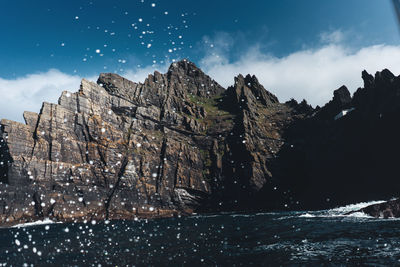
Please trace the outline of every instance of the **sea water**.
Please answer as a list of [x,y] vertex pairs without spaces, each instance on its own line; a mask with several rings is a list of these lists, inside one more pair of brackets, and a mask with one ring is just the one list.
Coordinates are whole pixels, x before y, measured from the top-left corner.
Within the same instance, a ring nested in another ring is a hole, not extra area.
[[246,266],[250,265],[265,266],[287,265],[291,266],[314,265],[400,265],[400,219],[375,219],[359,213],[348,216],[343,214],[377,202],[357,204],[330,210],[316,211],[245,214],[216,214],[164,219],[129,221],[113,221],[66,224],[49,224],[50,220],[32,224],[0,229],[0,266],[41,266],[45,265],[68,266],[180,266]]

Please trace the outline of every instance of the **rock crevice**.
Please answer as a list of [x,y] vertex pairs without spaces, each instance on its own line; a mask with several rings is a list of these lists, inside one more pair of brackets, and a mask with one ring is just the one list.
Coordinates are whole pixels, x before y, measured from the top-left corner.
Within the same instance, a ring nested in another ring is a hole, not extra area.
[[[363,200],[372,196],[388,196],[396,191],[377,186],[372,175],[378,175],[378,169],[386,167],[386,181],[392,181],[393,160],[389,158],[400,145],[396,137],[400,132],[393,122],[400,111],[399,79],[386,70],[373,76],[363,72],[365,88],[359,88],[352,98],[346,86],[335,91],[332,101],[323,107],[314,109],[304,100],[300,103],[294,100],[282,103],[259,83],[255,76],[236,76],[234,85],[226,90],[189,61],[183,60],[172,64],[167,73],[154,72],[142,83],[132,82],[116,74],[101,73],[96,84],[83,79],[78,92],[63,92],[57,104],[44,103],[39,113],[24,112],[25,124],[2,119],[0,131],[0,224],[10,224],[46,217],[64,221],[96,219],[131,219],[135,217],[160,217],[191,213],[195,211],[295,209],[324,207],[350,201]],[[348,197],[349,192],[355,189],[362,176],[368,184],[363,192]],[[339,119],[333,118],[344,109],[353,109],[351,113]],[[380,145],[369,141],[373,134],[385,141]],[[387,155],[373,163],[367,155]],[[345,182],[349,187],[341,193],[340,189]],[[375,195],[373,188],[380,188]]]

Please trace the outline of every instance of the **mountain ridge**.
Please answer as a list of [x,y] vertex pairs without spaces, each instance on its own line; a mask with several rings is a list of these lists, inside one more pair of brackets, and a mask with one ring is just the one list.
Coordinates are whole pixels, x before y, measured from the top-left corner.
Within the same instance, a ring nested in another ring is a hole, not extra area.
[[[172,64],[165,75],[155,71],[142,83],[135,83],[113,73],[101,73],[96,84],[83,79],[77,93],[64,91],[57,104],[43,103],[40,113],[24,112],[25,124],[5,120],[1,120],[0,161],[0,223],[5,225],[46,218],[63,221],[76,221],[99,219],[132,219],[136,217],[152,218],[214,211],[319,208],[370,198],[376,188],[374,182],[351,197],[339,192],[339,188],[348,177],[335,177],[337,184],[330,181],[326,184],[316,178],[324,175],[329,178],[349,169],[351,174],[355,173],[354,183],[360,180],[356,170],[340,158],[358,155],[355,147],[364,145],[364,139],[349,138],[355,143],[349,143],[347,132],[353,130],[355,124],[362,129],[382,127],[394,136],[399,130],[392,122],[399,110],[400,80],[387,70],[377,73],[375,77],[363,72],[365,88],[357,90],[352,98],[346,87],[335,90],[333,100],[321,108],[312,108],[305,100],[300,103],[294,100],[282,103],[259,83],[255,76],[237,75],[234,85],[225,89],[190,61],[183,60]],[[382,187],[376,195],[389,198],[397,192]],[[386,146],[382,151],[374,147],[377,151],[392,155],[392,148]],[[344,163],[330,172],[331,164]],[[340,118],[334,118],[344,110],[350,110]],[[357,185],[349,181],[349,188],[354,191]],[[386,122],[386,113],[391,119]]]

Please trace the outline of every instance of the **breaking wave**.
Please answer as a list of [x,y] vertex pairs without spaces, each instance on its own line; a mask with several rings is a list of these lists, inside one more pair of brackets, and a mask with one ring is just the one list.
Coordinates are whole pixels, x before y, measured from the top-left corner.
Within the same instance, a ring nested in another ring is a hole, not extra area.
[[[308,211],[304,213],[302,213],[297,217],[303,218],[328,217],[343,217],[366,218],[374,218],[362,212],[356,212],[359,210],[368,206],[378,204],[385,202],[384,200],[380,200],[378,201],[362,202],[354,204],[350,204],[345,206],[335,208],[327,210],[313,211]],[[347,213],[352,212],[354,213],[349,214]]]
[[45,218],[45,219],[27,223],[18,224],[14,226],[12,226],[12,228],[16,228],[29,227],[41,225],[43,225],[52,224],[57,223],[52,220],[48,218]]

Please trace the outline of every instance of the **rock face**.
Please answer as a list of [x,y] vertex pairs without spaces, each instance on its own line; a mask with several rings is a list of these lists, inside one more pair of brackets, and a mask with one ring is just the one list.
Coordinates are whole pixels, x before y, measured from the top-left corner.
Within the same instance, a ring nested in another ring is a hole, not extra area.
[[378,218],[399,218],[400,216],[400,200],[396,199],[378,204],[371,205],[357,211],[355,212],[362,212],[373,217]]
[[[78,93],[63,92],[57,104],[44,103],[39,114],[28,112],[24,113],[26,124],[3,120],[1,124],[3,136],[7,142],[2,142],[2,160],[4,164],[0,197],[1,202],[0,219],[3,223],[46,217],[62,220],[104,218],[115,219],[139,216],[163,216],[180,213],[190,212],[201,203],[210,192],[210,185],[205,174],[207,170],[205,155],[216,143],[206,135],[213,122],[213,112],[220,112],[214,105],[216,100],[225,90],[190,62],[182,61],[172,65],[166,74],[155,73],[149,76],[143,84],[134,83],[114,74],[101,74],[97,84],[84,80]],[[215,134],[222,134],[217,128]]]
[[[395,189],[376,186],[376,176],[381,173],[391,182],[395,160],[390,158],[400,146],[400,142],[391,143],[400,132],[393,122],[399,112],[400,79],[385,70],[373,77],[364,72],[365,88],[357,91],[352,99],[346,87],[335,90],[333,100],[321,109],[313,109],[306,101],[281,103],[259,83],[255,76],[236,76],[234,85],[225,90],[188,60],[173,63],[166,74],[156,72],[141,83],[135,83],[115,74],[100,74],[97,84],[83,79],[78,93],[63,92],[57,104],[44,103],[39,113],[24,112],[25,124],[6,120],[1,120],[0,161],[0,223],[4,225],[34,220],[46,217],[64,221],[102,219],[131,219],[135,217],[162,217],[201,211],[298,208],[326,206],[377,196],[387,196],[395,193]],[[367,184],[367,190],[346,198],[346,194],[353,192],[359,182]],[[333,120],[336,114],[347,108],[355,109],[340,120]],[[350,186],[341,191],[344,182]],[[381,170],[387,165],[393,168]]]
[[[280,162],[286,166],[286,171],[279,173],[279,178],[284,189],[290,197],[287,201],[292,208],[297,206],[318,209],[333,206],[372,200],[389,199],[398,195],[398,189],[394,185],[398,180],[398,151],[400,151],[400,127],[397,122],[400,115],[400,77],[396,77],[387,70],[376,73],[375,77],[364,71],[362,75],[365,86],[357,90],[351,99],[345,86],[335,92],[333,100],[309,117],[290,126],[285,137],[293,146],[282,150],[280,154]],[[352,110],[337,120],[333,118],[344,109]]]

